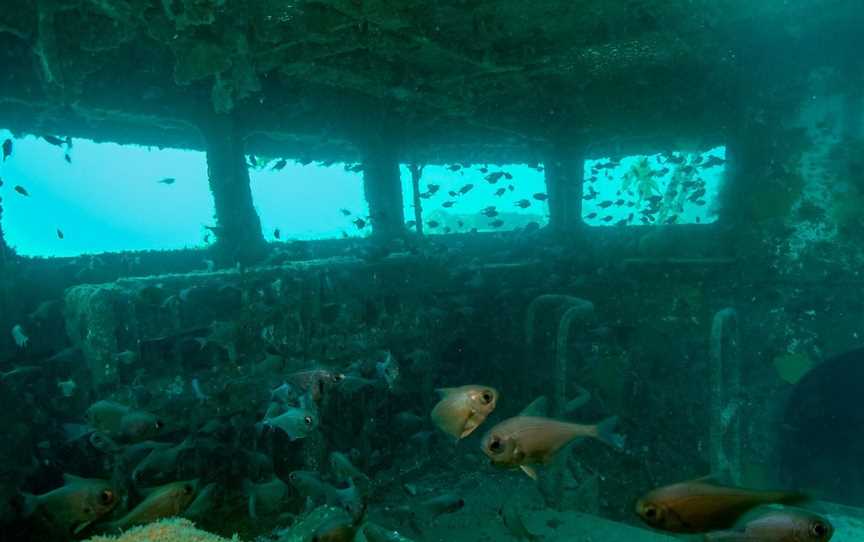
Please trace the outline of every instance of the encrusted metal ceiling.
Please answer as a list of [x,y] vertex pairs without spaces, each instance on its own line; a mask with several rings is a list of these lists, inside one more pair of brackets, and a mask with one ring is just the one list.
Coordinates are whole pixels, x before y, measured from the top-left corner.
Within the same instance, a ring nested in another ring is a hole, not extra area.
[[793,105],[801,98],[810,69],[822,66],[844,67],[860,33],[864,9],[854,0],[755,2],[748,0],[570,0],[566,1],[366,0],[6,0],[0,14],[0,124],[21,132],[49,133],[152,145],[202,148],[196,120],[214,111],[238,116],[248,134],[248,152],[319,160],[356,160],[358,139],[381,134],[398,143],[401,159],[429,162],[538,160],[550,143],[593,144],[598,154],[708,145],[721,142],[734,118]]

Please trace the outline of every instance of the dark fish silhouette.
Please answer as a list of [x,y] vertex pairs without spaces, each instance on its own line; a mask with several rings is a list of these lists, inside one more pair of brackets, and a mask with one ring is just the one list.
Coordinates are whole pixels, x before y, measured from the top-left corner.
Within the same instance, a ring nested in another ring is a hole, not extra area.
[[473,189],[474,185],[472,184],[466,184],[466,185],[461,188],[460,187],[459,193],[463,195],[467,193],[471,190]]
[[13,189],[18,193],[23,196],[29,196],[29,194],[27,190],[23,187],[19,185],[15,185]]
[[515,206],[525,209],[531,205],[530,201],[526,199],[522,199],[515,203]]
[[346,209],[340,209],[340,211],[343,215],[344,216],[349,216],[351,215],[351,211]]
[[64,159],[66,162],[71,164],[72,162],[71,156],[67,153],[65,154],[64,155]]
[[600,220],[603,220],[604,222],[608,222],[612,220],[614,218],[610,215],[608,215],[604,217]]
[[593,219],[597,217],[597,213],[595,212],[593,212],[586,215],[587,220],[588,219]]
[[287,160],[283,158],[283,159],[278,160],[275,165],[270,169],[273,171],[279,171],[283,169],[287,164]]
[[497,183],[504,174],[503,172],[495,172],[485,176],[485,180],[489,182],[490,184],[494,184]]
[[447,169],[454,172],[462,169],[462,166],[458,164],[453,164],[449,166],[448,165]]
[[440,188],[440,185],[434,184],[428,184],[427,187],[427,191],[430,195],[433,194],[437,193]]
[[357,228],[358,230],[363,229],[366,225],[366,221],[361,218],[356,218],[353,222]]
[[54,146],[61,147],[64,145],[64,140],[61,139],[57,137],[48,135],[49,136],[43,136],[43,139],[50,144]]
[[508,172],[504,172],[503,174],[505,179],[510,180],[512,180],[513,176],[509,173]]
[[610,200],[606,200],[597,205],[602,208],[607,208],[611,206],[614,202]]
[[5,162],[8,157],[12,155],[13,149],[13,143],[11,139],[6,139],[2,145],[3,161]]
[[346,165],[345,168],[346,171],[357,173],[363,171],[363,165],[361,164],[358,164],[354,165]]
[[427,226],[430,228],[434,229],[438,227],[440,225],[437,221],[431,220],[427,222]]
[[694,202],[700,198],[705,195],[706,191],[705,188],[700,188],[692,193],[688,198],[690,201],[694,201]]
[[619,199],[614,202],[614,204],[617,206],[622,206],[625,202],[625,200],[621,199]]
[[174,184],[177,180],[174,178],[164,178],[156,182],[160,184],[170,185]]
[[273,236],[274,234],[275,239],[278,239],[277,240],[281,238],[281,232],[279,228],[276,228],[274,231]]
[[544,193],[534,193],[533,198],[540,201],[544,201],[548,199],[548,195]]
[[56,230],[57,236],[61,240],[65,238],[64,233],[59,228]]
[[442,205],[443,207],[448,208],[452,207],[454,206],[456,202],[454,201],[445,201]]
[[499,197],[503,195],[506,191],[506,188],[499,188],[495,193],[494,195]]
[[708,157],[708,158],[701,167],[704,169],[706,169],[725,164],[725,160],[718,157],[712,155]]
[[488,224],[494,228],[499,228],[504,225],[504,222],[502,220],[498,219]]
[[488,168],[487,167],[483,167],[478,170],[483,174],[486,174],[488,172]]

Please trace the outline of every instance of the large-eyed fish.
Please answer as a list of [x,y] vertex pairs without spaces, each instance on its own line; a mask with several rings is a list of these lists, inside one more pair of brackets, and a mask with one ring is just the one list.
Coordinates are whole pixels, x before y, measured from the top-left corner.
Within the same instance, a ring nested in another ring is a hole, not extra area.
[[581,437],[590,437],[595,438],[617,448],[623,447],[624,438],[614,432],[618,419],[614,416],[595,425],[583,425],[565,422],[547,418],[530,416],[519,416],[505,420],[493,427],[483,438],[482,449],[494,466],[505,468],[520,468],[533,479],[537,479],[537,474],[532,465],[551,463],[557,452],[575,439]]
[[484,422],[490,413],[495,409],[498,397],[498,391],[488,386],[472,385],[466,385],[458,387],[441,389],[437,390],[441,397],[440,401],[436,404],[431,413],[431,418],[434,424],[446,433],[458,439],[465,438]]
[[741,516],[757,506],[768,504],[790,504],[806,500],[805,496],[799,493],[778,491],[760,491],[719,485],[707,478],[702,478],[661,487],[651,491],[637,501],[635,511],[645,523],[657,529],[679,533],[700,533],[731,528]]

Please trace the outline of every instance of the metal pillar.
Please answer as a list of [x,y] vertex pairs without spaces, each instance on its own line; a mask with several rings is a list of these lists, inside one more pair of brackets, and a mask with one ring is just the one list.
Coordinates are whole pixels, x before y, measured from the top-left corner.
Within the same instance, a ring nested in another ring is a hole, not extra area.
[[423,235],[422,207],[422,200],[420,197],[420,182],[424,166],[417,164],[411,164],[409,167],[412,177],[413,202],[414,212],[415,228],[418,234]]
[[716,313],[713,320],[710,339],[710,383],[711,387],[709,421],[710,464],[712,473],[729,477],[732,484],[740,484],[742,472],[742,437],[741,368],[737,312],[733,309],[727,308]]
[[398,159],[394,147],[387,140],[379,140],[365,145],[363,168],[364,174],[364,193],[368,203],[373,231],[373,236],[385,241],[402,235],[404,227],[404,219],[403,198]]
[[212,114],[201,122],[201,129],[206,142],[209,184],[213,195],[217,227],[215,231],[217,241],[215,246],[217,262],[222,266],[255,263],[263,258],[267,250],[266,243],[262,234],[260,220],[254,207],[244,149],[244,139],[234,119],[230,116]]
[[584,152],[573,148],[562,146],[557,146],[550,151],[544,164],[545,178],[549,199],[550,225],[552,230],[560,233],[571,231],[581,223],[581,218],[584,171]]

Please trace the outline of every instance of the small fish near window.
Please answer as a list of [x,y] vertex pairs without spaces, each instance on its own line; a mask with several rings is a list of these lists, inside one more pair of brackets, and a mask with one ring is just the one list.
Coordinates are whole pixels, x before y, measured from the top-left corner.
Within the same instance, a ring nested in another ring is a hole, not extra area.
[[726,147],[718,147],[705,152],[687,153],[675,152],[646,156],[629,156],[618,161],[607,158],[585,161],[582,210],[583,221],[590,226],[641,226],[687,224],[708,224],[717,221],[717,200],[725,172]]
[[101,143],[55,134],[32,135],[17,137],[7,130],[0,130],[2,157],[0,164],[0,193],[4,207],[4,230],[7,241],[20,255],[42,257],[67,257],[108,252],[178,249],[205,245],[206,226],[213,223],[213,206],[208,183],[206,158],[203,152]]
[[[457,164],[429,166],[423,168],[420,184],[419,200],[422,210],[423,232],[427,234],[439,234],[508,231],[526,227],[533,223],[541,227],[548,225],[548,207],[544,173],[541,165],[510,164],[506,165],[478,164]],[[413,231],[416,227],[416,220],[411,172],[407,166],[403,166],[401,175],[403,186],[404,208],[406,226]]]
[[247,160],[254,203],[260,218],[265,238],[270,241],[312,240],[370,236],[372,230],[368,207],[363,190],[362,165],[304,160],[292,160],[276,157],[272,158],[249,155]]

